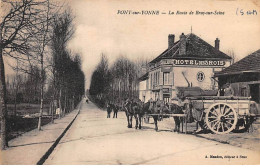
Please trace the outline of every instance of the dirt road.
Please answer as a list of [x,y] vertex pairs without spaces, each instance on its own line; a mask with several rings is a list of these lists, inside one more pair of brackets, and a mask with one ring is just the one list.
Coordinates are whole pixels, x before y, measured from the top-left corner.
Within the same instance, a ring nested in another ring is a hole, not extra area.
[[137,130],[133,128],[128,129],[125,115],[122,111],[118,113],[118,118],[106,118],[106,112],[99,109],[93,104],[90,102],[89,104],[85,103],[83,105],[81,111],[76,120],[57,146],[53,152],[46,161],[45,164],[72,164],[109,165],[122,164],[127,165],[132,164],[136,165],[141,164],[223,164],[260,164],[260,153],[254,151],[212,141],[190,135],[181,134],[175,133],[159,124],[160,132],[154,132],[154,124],[145,124],[142,130]]

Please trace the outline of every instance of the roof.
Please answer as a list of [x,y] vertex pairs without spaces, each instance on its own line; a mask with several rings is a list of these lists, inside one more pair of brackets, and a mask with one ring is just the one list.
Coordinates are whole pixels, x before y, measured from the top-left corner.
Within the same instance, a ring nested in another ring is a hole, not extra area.
[[196,35],[192,33],[186,35],[186,54],[184,55],[180,55],[179,52],[179,41],[175,42],[173,46],[169,49],[167,49],[157,57],[149,63],[154,63],[162,59],[172,58],[177,59],[183,58],[192,59],[231,59],[231,57],[230,57],[224,53],[218,50],[214,47],[209,44]]
[[139,81],[143,81],[149,78],[148,73],[149,72],[146,73],[139,78]]
[[242,59],[239,61],[235,63],[221,71],[215,74],[215,76],[225,75],[236,74],[247,72],[260,72],[260,49]]

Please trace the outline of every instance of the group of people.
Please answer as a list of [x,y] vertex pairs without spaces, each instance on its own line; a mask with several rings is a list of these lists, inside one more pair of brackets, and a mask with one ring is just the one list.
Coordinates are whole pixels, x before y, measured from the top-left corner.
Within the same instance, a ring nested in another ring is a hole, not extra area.
[[113,110],[114,114],[113,112],[113,118],[117,118],[117,114],[119,110],[119,106],[116,104],[108,103],[107,106],[107,118],[110,118],[110,115]]
[[219,96],[234,96],[234,89],[232,88],[230,83],[227,83],[219,89],[218,97]]

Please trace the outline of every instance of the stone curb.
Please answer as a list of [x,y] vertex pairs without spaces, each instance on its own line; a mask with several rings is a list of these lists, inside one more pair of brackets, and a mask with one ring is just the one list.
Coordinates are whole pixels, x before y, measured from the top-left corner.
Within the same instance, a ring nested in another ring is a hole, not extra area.
[[73,123],[77,117],[80,112],[82,104],[82,102],[81,100],[78,111],[74,118],[73,119],[61,134],[51,146],[47,151],[36,164],[39,165],[43,165],[43,164],[48,158],[58,144],[62,138],[66,133]]

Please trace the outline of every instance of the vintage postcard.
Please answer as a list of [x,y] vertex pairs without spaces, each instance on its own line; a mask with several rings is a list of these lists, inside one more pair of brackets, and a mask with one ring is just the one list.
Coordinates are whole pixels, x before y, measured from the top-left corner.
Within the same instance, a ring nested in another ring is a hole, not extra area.
[[4,165],[260,165],[260,5],[259,0],[123,0],[1,0],[0,73],[0,101],[1,137],[0,163]]

